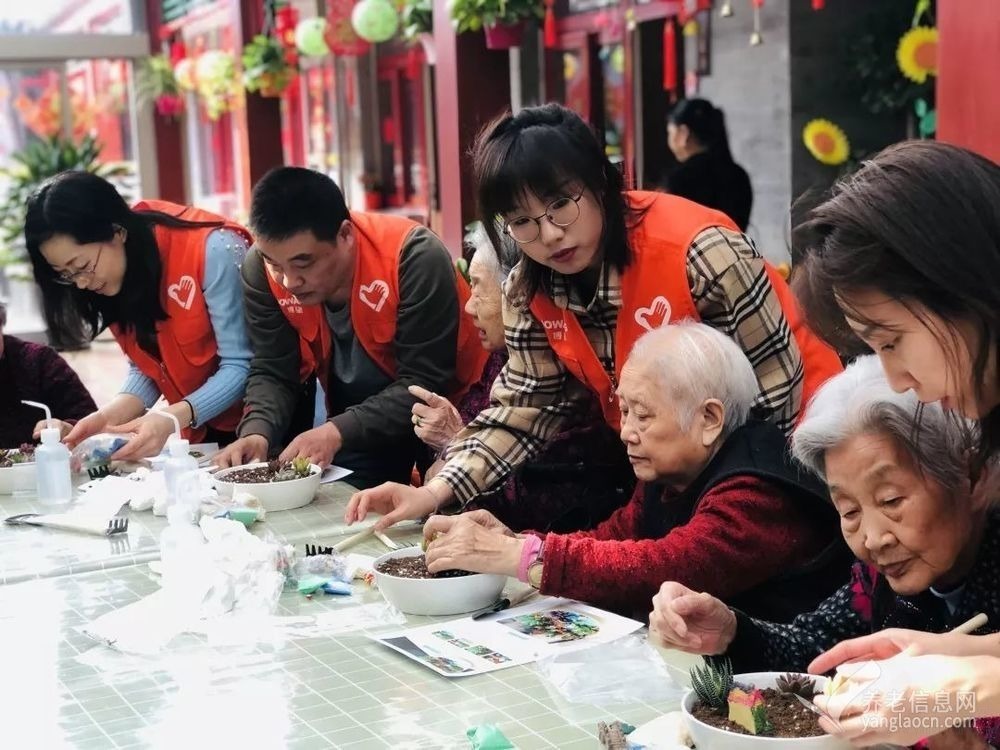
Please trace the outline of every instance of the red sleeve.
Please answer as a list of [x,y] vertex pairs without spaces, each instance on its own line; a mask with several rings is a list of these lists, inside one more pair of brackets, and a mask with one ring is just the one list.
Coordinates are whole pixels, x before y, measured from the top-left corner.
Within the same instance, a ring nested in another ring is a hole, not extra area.
[[[723,599],[748,589],[809,558],[816,548],[828,543],[832,531],[811,518],[807,508],[774,486],[753,477],[734,477],[707,492],[690,521],[658,539],[634,540],[635,534],[620,536],[615,540],[582,534],[565,535],[549,534],[545,542],[542,593],[576,599],[621,612],[649,611],[650,601],[663,581],[674,580],[697,591],[705,591]],[[635,496],[623,512],[638,504]],[[638,519],[638,507],[631,512]]]

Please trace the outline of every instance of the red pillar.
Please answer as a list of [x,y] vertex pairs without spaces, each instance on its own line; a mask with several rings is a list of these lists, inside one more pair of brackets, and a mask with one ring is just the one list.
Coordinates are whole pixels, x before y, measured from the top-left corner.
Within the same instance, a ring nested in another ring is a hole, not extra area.
[[[182,204],[187,204],[181,119],[166,118],[154,113],[154,133],[158,171],[158,198]],[[162,3],[157,0],[146,0],[146,10],[151,54],[161,53],[159,37],[161,22]]]
[[477,133],[488,121],[510,108],[510,84],[509,57],[507,52],[486,50],[483,32],[456,35],[450,21],[447,0],[434,0],[434,39],[437,57],[435,76],[435,113],[437,128],[438,179],[441,211],[439,232],[445,244],[456,258],[461,253],[464,225],[476,217],[474,189],[468,152]]
[[995,93],[1000,90],[1000,3],[995,0],[951,0],[937,3],[937,22],[940,35],[938,55],[939,75],[937,83],[938,139],[974,150],[1000,163],[1000,100]]
[[[245,93],[249,165],[250,188],[270,169],[283,165],[280,99],[264,97],[257,93]],[[240,2],[241,14],[242,38],[246,42],[263,31],[263,8],[261,2]]]

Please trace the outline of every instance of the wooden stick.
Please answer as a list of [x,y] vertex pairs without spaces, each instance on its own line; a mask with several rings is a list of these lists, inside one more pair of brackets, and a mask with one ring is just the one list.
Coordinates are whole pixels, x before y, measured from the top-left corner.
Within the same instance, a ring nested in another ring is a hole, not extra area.
[[340,552],[352,546],[365,540],[374,533],[374,527],[370,527],[338,542],[332,546],[334,550]]

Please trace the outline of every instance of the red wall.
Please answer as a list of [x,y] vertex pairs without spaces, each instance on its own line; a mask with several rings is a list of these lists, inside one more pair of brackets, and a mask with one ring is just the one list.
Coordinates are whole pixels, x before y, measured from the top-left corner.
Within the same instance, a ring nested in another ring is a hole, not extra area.
[[939,75],[937,83],[938,139],[972,149],[1000,163],[1000,56],[1000,0],[940,0],[937,4],[937,22],[940,34],[939,51]]

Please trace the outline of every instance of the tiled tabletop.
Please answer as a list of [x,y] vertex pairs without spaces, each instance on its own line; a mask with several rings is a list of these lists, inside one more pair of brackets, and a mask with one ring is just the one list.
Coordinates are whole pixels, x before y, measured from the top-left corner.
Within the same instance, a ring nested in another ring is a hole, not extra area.
[[[518,748],[597,748],[597,721],[619,719],[638,725],[677,705],[635,705],[613,710],[568,704],[553,694],[532,666],[516,667],[479,676],[447,679],[364,637],[364,632],[216,648],[190,635],[181,647],[173,641],[163,657],[140,659],[123,655],[89,639],[77,629],[100,615],[136,601],[159,588],[147,565],[138,565],[25,581],[0,587],[0,659],[6,676],[0,682],[0,747],[147,748],[355,748],[468,748],[467,727],[494,722]],[[377,591],[358,588],[356,597],[304,597],[293,590],[282,593],[277,614],[299,616],[332,612],[382,600]],[[373,539],[354,550],[377,555],[385,549]],[[414,625],[429,618],[409,618]]]
[[[154,516],[151,511],[138,512],[125,510],[129,518],[129,532],[111,537],[103,537],[37,527],[0,524],[0,584],[99,570],[105,570],[149,562],[159,558],[159,538],[167,523],[165,518]],[[348,528],[343,521],[345,507],[354,489],[342,481],[323,485],[312,503],[300,509],[269,513],[264,522],[253,525],[252,532],[260,536],[270,533],[290,543],[331,539],[361,530],[375,521]],[[36,512],[45,513],[64,510],[55,506],[41,506],[32,498],[0,495],[0,520],[16,514]]]

